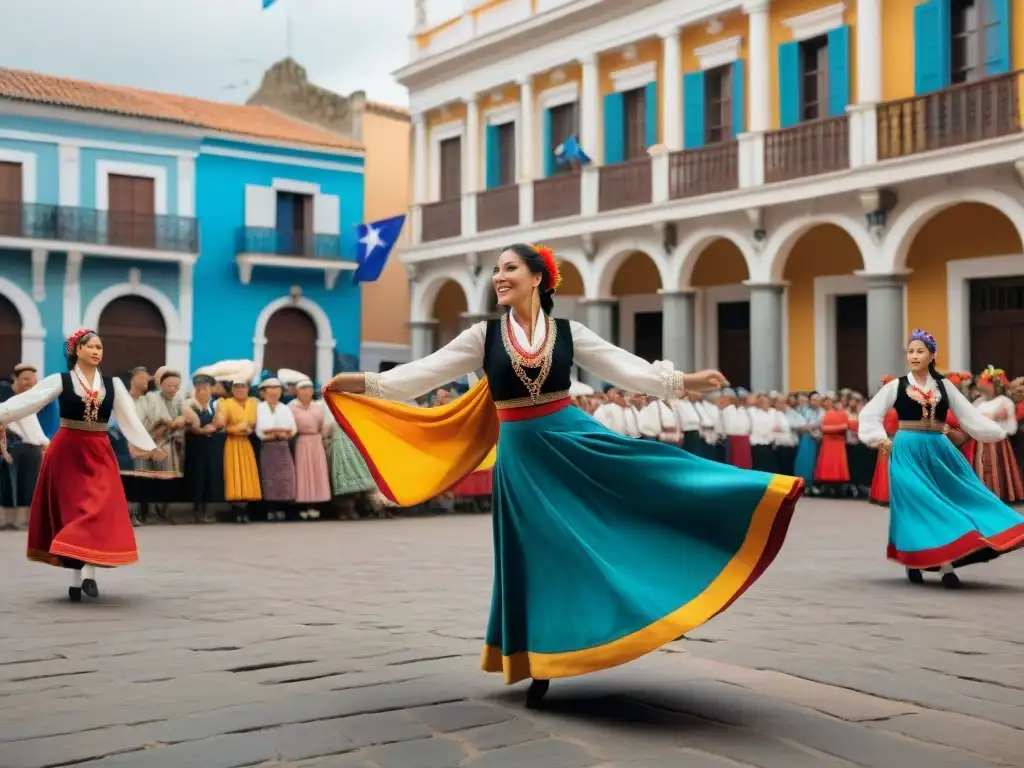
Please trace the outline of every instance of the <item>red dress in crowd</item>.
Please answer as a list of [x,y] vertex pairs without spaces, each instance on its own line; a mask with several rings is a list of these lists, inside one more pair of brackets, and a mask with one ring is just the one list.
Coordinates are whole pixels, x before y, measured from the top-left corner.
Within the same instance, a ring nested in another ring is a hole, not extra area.
[[816,483],[835,484],[850,483],[850,478],[847,451],[846,433],[849,428],[849,416],[845,411],[833,409],[824,413],[821,426],[822,437],[814,477]]
[[[969,463],[973,464],[974,457],[977,443],[965,433],[966,441],[960,446],[960,450]],[[952,409],[947,412],[946,423],[952,430],[962,431],[962,428]]]
[[[876,464],[868,500],[876,505],[889,506],[889,454],[880,450],[877,455]],[[884,418],[883,423],[885,430],[890,439],[894,436],[898,429],[899,418],[895,410],[891,409]]]

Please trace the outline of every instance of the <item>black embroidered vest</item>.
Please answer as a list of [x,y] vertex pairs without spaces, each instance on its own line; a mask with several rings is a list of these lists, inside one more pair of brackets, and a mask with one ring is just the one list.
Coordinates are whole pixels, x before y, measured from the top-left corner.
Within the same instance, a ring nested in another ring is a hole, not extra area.
[[[61,373],[62,381],[62,391],[58,399],[60,419],[78,422],[85,422],[85,403],[81,395],[76,392],[73,385],[73,375],[69,372]],[[113,407],[115,392],[112,378],[103,375],[102,379],[104,391],[95,422],[103,424],[109,422]]]
[[[484,351],[484,368],[492,398],[500,406],[507,401],[520,401],[522,405],[534,404],[532,394],[517,374],[513,361],[514,356],[518,361],[522,357],[517,351],[509,330],[507,336],[503,331],[503,325],[508,321],[504,318],[488,321]],[[536,404],[567,396],[571,381],[571,371],[573,366],[574,350],[569,320],[555,319],[553,325],[554,343],[547,375],[540,387]],[[530,381],[536,382],[547,366],[529,367],[520,364],[520,369]],[[541,350],[547,349],[547,339]],[[534,363],[540,362],[541,358],[537,358]]]
[[[936,382],[935,393],[934,413],[931,419],[928,419],[925,412],[926,406],[914,399],[908,392],[909,388],[913,386],[907,375],[898,379],[898,387],[897,396],[893,407],[900,421],[933,421],[940,424],[945,423],[949,408],[948,398],[941,381]],[[928,410],[933,409],[929,405]]]

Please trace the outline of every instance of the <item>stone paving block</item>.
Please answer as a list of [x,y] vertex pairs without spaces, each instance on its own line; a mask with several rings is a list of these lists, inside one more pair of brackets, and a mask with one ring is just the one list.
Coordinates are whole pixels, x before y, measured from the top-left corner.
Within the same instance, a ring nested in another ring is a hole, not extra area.
[[517,717],[513,719],[491,725],[487,725],[451,734],[451,737],[468,743],[481,752],[533,741],[542,740],[552,735],[526,719]]
[[80,764],[74,768],[174,768],[238,768],[251,766],[277,758],[272,741],[259,732],[216,737],[203,740],[156,747]]
[[0,765],[4,768],[43,768],[47,766],[61,765],[101,758],[124,751],[140,749],[153,740],[144,728],[114,727],[57,736],[5,743],[0,746]]
[[438,732],[445,733],[498,723],[511,719],[514,715],[510,711],[487,704],[464,701],[413,710],[411,714]]
[[688,733],[683,742],[688,748],[714,754],[747,765],[763,768],[829,768],[833,766],[851,765],[847,762],[821,753],[814,753],[763,734],[729,727],[722,732],[711,730],[701,733]]
[[265,736],[270,742],[276,752],[285,760],[299,760],[343,753],[357,749],[354,742],[337,727],[338,721],[319,722],[285,726],[260,732],[260,736]]
[[917,740],[950,746],[994,760],[1007,760],[1016,755],[1020,758],[1019,762],[1024,765],[1024,731],[987,721],[947,712],[929,711],[895,718],[875,724],[879,729],[905,734]]
[[550,739],[517,745],[484,753],[468,760],[464,764],[465,768],[522,768],[527,765],[548,768],[590,768],[603,764],[604,760],[591,754],[583,746],[557,739]]
[[353,744],[356,748],[429,738],[432,732],[424,724],[413,718],[411,714],[401,711],[394,711],[346,717],[332,722]]
[[364,753],[367,759],[381,768],[457,768],[465,757],[464,749],[454,742],[443,738],[428,739],[389,744],[369,749]]

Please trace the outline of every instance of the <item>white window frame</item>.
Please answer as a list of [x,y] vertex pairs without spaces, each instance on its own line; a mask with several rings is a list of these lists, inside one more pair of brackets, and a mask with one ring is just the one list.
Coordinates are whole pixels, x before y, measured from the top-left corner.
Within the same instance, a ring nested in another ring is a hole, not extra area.
[[0,161],[20,164],[22,177],[22,203],[29,204],[38,202],[37,165],[38,157],[36,153],[6,148],[0,148]]
[[443,141],[458,137],[463,141],[463,157],[465,157],[465,120],[454,120],[431,127],[430,133],[430,183],[430,200],[436,202],[440,200],[440,148]]
[[645,87],[650,83],[657,80],[657,62],[650,61],[627,68],[612,72],[610,76],[613,83],[614,92],[621,93]]
[[698,59],[701,70],[705,71],[726,65],[732,64],[739,60],[742,41],[742,36],[735,36],[697,48],[694,52]]
[[793,41],[802,41],[812,39],[828,33],[843,26],[846,2],[840,2],[808,12],[798,16],[783,20],[782,24],[790,29]]
[[561,85],[546,89],[538,94],[537,100],[538,106],[542,111],[573,103],[578,103],[580,99],[580,84],[577,82],[570,82]]

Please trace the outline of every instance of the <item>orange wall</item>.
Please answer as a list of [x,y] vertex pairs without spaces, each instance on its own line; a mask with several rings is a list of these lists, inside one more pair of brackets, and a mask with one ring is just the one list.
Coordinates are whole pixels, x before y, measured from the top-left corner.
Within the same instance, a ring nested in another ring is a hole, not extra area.
[[558,296],[584,296],[584,288],[582,276],[575,266],[570,263],[562,261],[559,265],[559,269],[562,279],[562,283],[558,290]]
[[749,274],[742,254],[734,243],[724,239],[715,241],[706,247],[700,255],[694,268],[690,282],[693,288],[740,284],[749,279]]
[[452,340],[461,330],[461,315],[468,311],[467,299],[461,286],[454,281],[448,281],[442,286],[437,295],[434,306],[434,318],[438,320],[437,335],[436,341],[438,348]]
[[999,212],[982,204],[966,203],[940,212],[922,228],[915,238],[908,255],[907,268],[911,270],[907,288],[907,312],[909,328],[924,328],[934,335],[939,345],[939,368],[944,367],[943,350],[948,349],[948,328],[946,263],[953,260],[1014,254],[1022,252],[1022,244],[1011,222]]
[[[663,99],[661,93],[663,45],[659,38],[636,41],[633,46],[636,50],[636,58],[627,61],[623,56],[622,50],[601,55],[598,62],[601,95],[614,92],[614,83],[611,76],[613,72],[631,68],[653,61],[656,65],[656,77],[659,83],[658,114],[658,140],[661,141],[661,125],[662,119],[661,112]],[[601,124],[598,131],[599,140],[603,140],[603,106],[599,110],[602,114]]]
[[654,262],[647,254],[640,252],[634,252],[623,261],[616,273],[613,281],[612,292],[613,296],[644,295],[656,294],[661,287],[661,282],[657,267]]
[[[820,225],[805,233],[794,246],[787,260],[783,275],[788,284],[788,381],[790,390],[809,390],[815,387],[815,335],[820,329],[815,328],[814,305],[814,281],[817,276],[850,274],[864,267],[858,246],[845,231],[833,225]],[[828,339],[825,343],[835,345],[835,339]]]
[[[411,122],[367,112],[364,117],[364,142],[366,149],[364,184],[364,220],[372,221],[404,213],[408,210],[411,199],[410,168]],[[378,281],[363,285],[362,302],[362,341],[409,344],[409,337],[407,324],[409,300],[408,277],[400,260],[402,247],[408,240],[408,227],[405,227],[399,245],[391,253],[386,267]]]
[[740,58],[746,60],[748,56],[749,23],[746,14],[736,12],[718,17],[724,26],[718,34],[709,34],[707,23],[685,28],[682,37],[682,71],[686,73],[700,71],[700,63],[695,51],[707,45],[723,40],[739,36],[741,40]]
[[882,70],[882,95],[884,100],[890,101],[914,96],[914,55],[913,51],[914,31],[914,6],[918,4],[917,0],[886,0],[882,5],[882,27],[883,31],[882,50],[883,63]]

